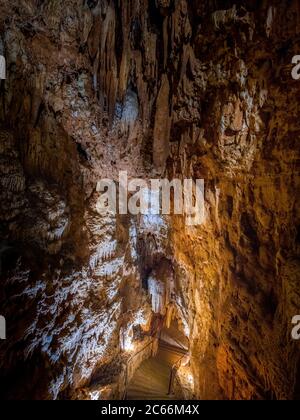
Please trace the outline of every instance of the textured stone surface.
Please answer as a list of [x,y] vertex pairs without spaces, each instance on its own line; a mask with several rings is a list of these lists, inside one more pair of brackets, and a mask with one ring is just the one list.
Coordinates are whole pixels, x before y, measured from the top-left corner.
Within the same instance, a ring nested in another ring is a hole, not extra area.
[[[2,0],[0,7],[0,48],[7,60],[7,80],[1,84],[0,119],[0,207],[1,315],[6,315],[9,340],[0,344],[1,391],[5,398],[119,398],[124,391],[124,363],[130,354],[123,346],[142,348],[159,319],[151,310],[176,317],[190,339],[191,361],[196,398],[257,399],[299,399],[299,344],[290,339],[291,318],[300,311],[299,280],[299,133],[299,82],[291,79],[292,59],[300,50],[300,10],[298,1],[226,1],[148,0],[126,1],[38,0],[14,1]],[[206,220],[201,227],[187,227],[180,216],[164,217],[99,216],[96,211],[98,180],[106,177],[117,179],[120,170],[127,170],[130,178],[138,176],[146,179],[159,176],[205,178]],[[157,277],[164,286],[164,294],[151,298],[146,286]]]

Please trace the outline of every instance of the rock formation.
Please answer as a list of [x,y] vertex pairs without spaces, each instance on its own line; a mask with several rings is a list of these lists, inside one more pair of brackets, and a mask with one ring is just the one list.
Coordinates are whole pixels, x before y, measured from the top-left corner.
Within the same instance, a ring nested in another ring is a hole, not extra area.
[[[291,339],[291,320],[300,310],[299,110],[300,81],[292,79],[292,57],[300,53],[300,9],[298,0],[235,1],[227,0],[2,0],[0,6],[0,52],[6,59],[6,80],[1,81],[0,99],[0,310],[7,323],[7,340],[0,342],[1,395],[7,399],[88,399],[123,398],[127,361],[131,354],[149,343],[153,331],[161,328],[161,320],[176,320],[190,342],[190,371],[194,384],[190,399],[300,399],[300,343]],[[129,178],[205,179],[205,222],[198,226],[187,226],[183,216],[99,214],[97,182],[105,178],[117,180],[120,171],[127,171]],[[141,361],[151,355],[147,349],[129,370],[131,376]]]

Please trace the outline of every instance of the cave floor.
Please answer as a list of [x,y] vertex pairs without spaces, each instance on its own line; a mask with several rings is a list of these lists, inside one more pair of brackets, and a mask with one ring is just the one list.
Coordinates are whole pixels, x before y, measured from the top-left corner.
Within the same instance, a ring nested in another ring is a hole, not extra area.
[[130,383],[127,394],[127,400],[171,400],[176,399],[175,396],[169,396],[168,392],[170,376],[172,366],[183,356],[168,346],[160,346],[159,350],[156,356],[143,362],[138,370],[137,370]]

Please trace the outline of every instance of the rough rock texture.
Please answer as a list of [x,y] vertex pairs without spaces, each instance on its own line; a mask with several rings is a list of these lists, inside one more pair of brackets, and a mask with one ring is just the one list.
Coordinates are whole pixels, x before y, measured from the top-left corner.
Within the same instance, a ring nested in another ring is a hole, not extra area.
[[[125,362],[133,347],[143,348],[162,317],[176,317],[189,338],[195,398],[256,399],[299,399],[299,344],[290,339],[291,318],[300,311],[299,262],[300,210],[299,201],[299,104],[300,82],[291,78],[291,58],[300,52],[300,9],[298,0],[234,1],[132,0],[2,0],[0,6],[0,51],[7,59],[7,80],[1,84],[0,119],[0,209],[1,315],[6,315],[8,339],[0,345],[1,393],[7,398],[120,398],[124,391]],[[106,177],[117,179],[120,170],[127,170],[129,178],[180,177],[205,178],[206,221],[202,226],[188,227],[183,217],[123,216],[107,215],[105,219],[97,213],[97,181]]]

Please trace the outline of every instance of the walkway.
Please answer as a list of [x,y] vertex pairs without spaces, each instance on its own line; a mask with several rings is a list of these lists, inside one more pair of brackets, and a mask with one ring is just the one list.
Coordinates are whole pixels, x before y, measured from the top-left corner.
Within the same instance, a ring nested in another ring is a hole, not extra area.
[[180,343],[182,346],[182,340],[179,341],[172,330],[172,341],[167,333],[163,333],[159,345],[159,349],[156,357],[144,361],[133,377],[129,385],[127,395],[127,400],[171,400],[176,398],[168,395],[169,384],[171,371],[172,366],[181,359],[183,355],[187,353],[187,348],[179,347]]

